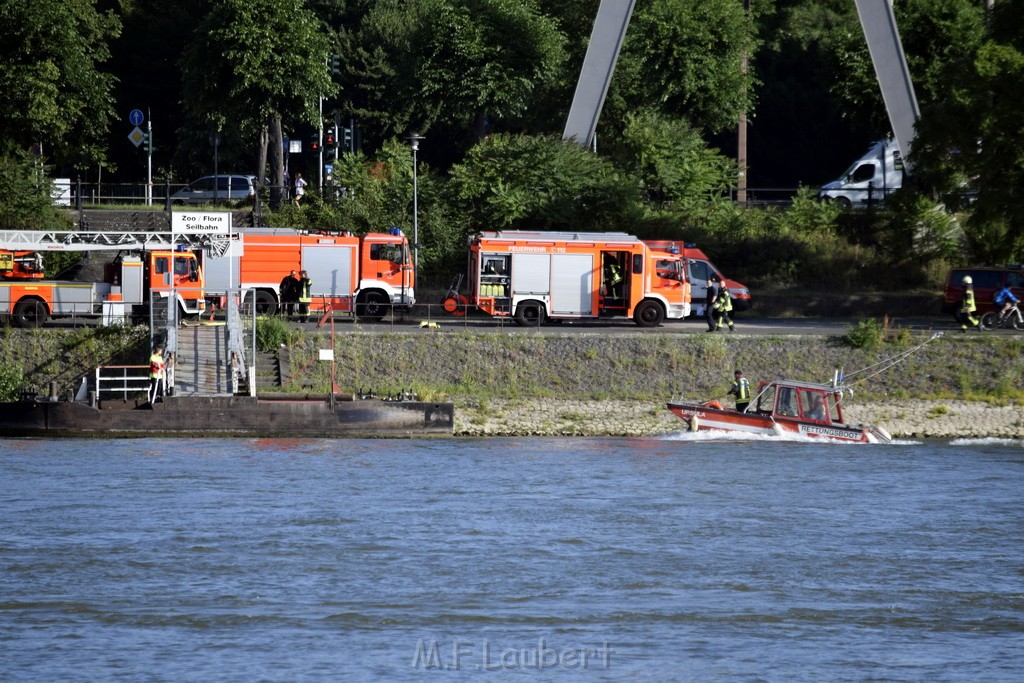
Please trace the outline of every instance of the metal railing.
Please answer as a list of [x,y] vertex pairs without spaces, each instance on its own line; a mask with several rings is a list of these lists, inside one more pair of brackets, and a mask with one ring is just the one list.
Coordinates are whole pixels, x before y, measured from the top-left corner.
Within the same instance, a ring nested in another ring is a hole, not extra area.
[[127,401],[130,395],[147,392],[150,388],[149,365],[113,365],[111,366],[100,366],[96,368],[94,376],[94,385],[97,399],[102,399],[105,394],[119,396],[121,400]]

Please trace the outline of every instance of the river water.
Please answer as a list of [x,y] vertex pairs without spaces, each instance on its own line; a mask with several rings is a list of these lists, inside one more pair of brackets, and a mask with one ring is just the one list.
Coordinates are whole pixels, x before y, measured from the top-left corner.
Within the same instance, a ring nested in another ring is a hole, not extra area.
[[992,440],[864,445],[718,440],[683,434],[656,438],[618,439],[557,438],[402,440],[7,440],[0,450],[0,680],[387,681],[537,676],[547,680],[778,681],[1020,681],[1024,670],[1024,443]]

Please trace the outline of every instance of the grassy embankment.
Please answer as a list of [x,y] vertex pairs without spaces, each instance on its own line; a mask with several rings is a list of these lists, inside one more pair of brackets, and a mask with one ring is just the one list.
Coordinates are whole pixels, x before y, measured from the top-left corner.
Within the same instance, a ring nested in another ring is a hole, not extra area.
[[[925,340],[926,336],[871,327],[863,338],[831,337],[660,334],[655,330],[636,335],[612,337],[593,332],[568,335],[498,334],[412,328],[407,331],[372,333],[347,330],[336,337],[336,380],[344,392],[371,390],[380,395],[411,388],[426,400],[454,400],[459,407],[469,411],[491,399],[572,398],[660,402],[679,391],[691,398],[712,398],[725,394],[733,369],[740,366],[751,380],[782,377],[826,381],[836,368],[843,368],[852,382],[864,376],[854,372],[898,355]],[[1024,399],[1024,337],[949,333],[924,346],[894,368],[857,384],[857,398],[965,399],[997,402]],[[148,338],[145,328],[19,330],[0,327],[0,391],[31,385],[44,392],[53,380],[62,396],[98,364],[146,363]],[[330,365],[316,360],[319,349],[330,347],[330,335],[323,331],[290,330],[287,345],[287,382],[281,391],[326,392],[330,385]]]

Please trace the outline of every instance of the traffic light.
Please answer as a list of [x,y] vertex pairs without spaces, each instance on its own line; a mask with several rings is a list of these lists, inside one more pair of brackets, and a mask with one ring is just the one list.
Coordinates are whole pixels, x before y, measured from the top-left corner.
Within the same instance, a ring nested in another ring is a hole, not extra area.
[[152,136],[151,132],[147,131],[142,131],[142,141],[140,147],[146,150],[148,154],[152,154],[153,150],[152,140]]
[[340,55],[334,52],[330,57],[330,61],[329,72],[332,76],[340,75]]
[[310,144],[310,151],[315,154],[319,154],[320,150],[320,140],[318,135],[311,137]]
[[330,160],[336,158],[338,150],[337,143],[336,128],[332,124],[325,132],[324,145],[325,159]]
[[346,150],[353,151],[352,143],[353,135],[353,129],[346,126],[343,130],[343,141],[342,145]]

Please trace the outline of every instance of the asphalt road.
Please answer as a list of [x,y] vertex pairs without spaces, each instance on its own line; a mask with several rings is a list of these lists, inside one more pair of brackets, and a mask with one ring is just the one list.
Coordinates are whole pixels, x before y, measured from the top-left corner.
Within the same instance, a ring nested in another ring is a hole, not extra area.
[[[358,321],[350,317],[335,318],[335,332],[340,333],[355,331],[381,332],[394,331],[410,332],[419,331],[422,321],[436,322],[440,330],[453,331],[465,330],[475,333],[529,334],[551,335],[580,334],[619,335],[656,333],[665,334],[708,334],[704,319],[689,318],[683,321],[669,321],[656,328],[641,328],[628,319],[549,322],[537,328],[525,328],[515,324],[512,320],[473,315],[459,318],[444,313],[428,316],[415,316],[411,315],[388,317],[377,323]],[[735,318],[735,334],[750,335],[803,335],[836,336],[845,334],[864,318],[778,318],[746,317],[741,314]],[[892,318],[891,325],[920,332],[959,332],[959,327],[951,317]],[[96,319],[54,319],[46,323],[45,328],[64,328],[96,326]],[[1023,334],[1010,329],[1002,329],[983,333],[987,335],[1009,336]],[[299,323],[293,325],[312,330],[317,328],[317,322]],[[716,333],[726,335],[727,331]]]
[[[547,335],[576,334],[643,334],[653,331],[664,334],[707,334],[707,326],[703,319],[688,319],[684,321],[670,321],[653,330],[639,327],[629,320],[612,320],[548,323],[536,328],[523,328],[508,320],[477,317],[459,318],[445,316],[426,318],[413,318],[407,316],[404,320],[400,318],[393,321],[389,318],[377,323],[355,322],[349,318],[337,319],[335,330],[339,332],[350,330],[377,331],[404,331],[418,328],[421,321],[429,320],[437,323],[442,330],[464,330],[480,333],[538,334]],[[735,321],[735,334],[758,335],[821,335],[832,336],[846,334],[861,319],[831,318],[776,318],[738,317]],[[893,325],[921,332],[936,331],[959,331],[952,318],[904,318],[891,321]],[[1011,330],[1001,330],[985,334],[1018,334]],[[315,323],[306,323],[303,327],[314,328]],[[725,331],[716,334],[730,334]]]

